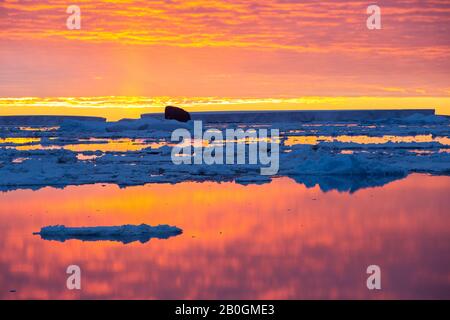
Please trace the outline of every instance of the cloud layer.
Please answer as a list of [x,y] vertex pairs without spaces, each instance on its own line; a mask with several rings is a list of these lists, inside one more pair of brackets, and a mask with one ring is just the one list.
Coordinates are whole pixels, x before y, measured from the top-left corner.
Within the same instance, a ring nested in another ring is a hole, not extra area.
[[[3,70],[0,74],[0,95],[112,95],[116,94],[226,96],[321,95],[448,95],[450,91],[449,78],[446,71],[450,66],[450,3],[445,0],[430,0],[378,1],[382,14],[382,30],[368,30],[366,26],[366,7],[372,3],[364,1],[344,1],[280,0],[276,1],[234,0],[98,1],[78,0],[82,15],[82,30],[67,30],[66,25],[68,2],[63,0],[5,0],[0,3],[0,61]],[[59,85],[62,79],[67,81],[63,87]]]

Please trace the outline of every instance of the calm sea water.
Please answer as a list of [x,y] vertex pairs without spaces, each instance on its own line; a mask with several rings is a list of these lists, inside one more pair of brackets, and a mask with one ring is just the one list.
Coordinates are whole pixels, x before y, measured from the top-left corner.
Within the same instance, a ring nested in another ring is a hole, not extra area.
[[[233,183],[204,183],[154,184],[121,189],[114,185],[95,185],[73,186],[63,189],[45,188],[37,191],[23,190],[0,193],[0,299],[48,298],[69,299],[123,298],[138,299],[230,299],[374,298],[402,299],[407,298],[450,298],[450,178],[415,174],[384,186],[360,190],[352,194],[333,191],[324,193],[318,187],[308,188],[287,178],[279,178],[268,184],[244,186]],[[72,240],[61,242],[43,240],[32,233],[47,225],[86,226],[136,224],[172,224],[183,229],[184,234],[165,240],[154,239],[147,243],[87,242]],[[66,290],[66,267],[72,264],[79,265],[82,271],[82,291]],[[381,266],[382,291],[369,291],[366,286],[366,268],[373,264]]]

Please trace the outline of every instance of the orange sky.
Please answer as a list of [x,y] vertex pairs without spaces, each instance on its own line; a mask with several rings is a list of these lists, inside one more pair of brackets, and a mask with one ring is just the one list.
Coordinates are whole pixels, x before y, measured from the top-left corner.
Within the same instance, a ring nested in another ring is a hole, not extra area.
[[391,105],[405,107],[396,97],[430,97],[441,100],[431,106],[427,100],[415,100],[413,104],[441,109],[450,114],[447,100],[450,95],[449,71],[450,67],[450,4],[447,0],[401,1],[386,0],[377,2],[382,11],[382,30],[368,30],[366,25],[368,1],[313,1],[199,0],[113,1],[76,0],[81,9],[82,30],[67,30],[66,25],[68,1],[64,0],[2,0],[0,4],[0,97],[88,97],[111,96],[264,98],[333,97],[390,97]]

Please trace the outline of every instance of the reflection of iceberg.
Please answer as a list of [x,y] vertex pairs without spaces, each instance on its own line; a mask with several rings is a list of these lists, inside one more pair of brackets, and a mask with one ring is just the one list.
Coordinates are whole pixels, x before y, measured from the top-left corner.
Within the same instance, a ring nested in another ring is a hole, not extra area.
[[298,183],[304,184],[306,187],[311,188],[318,185],[322,191],[327,192],[333,190],[352,193],[364,188],[382,186],[391,182],[404,178],[407,175],[395,174],[385,176],[380,175],[376,176],[361,176],[333,175],[306,175],[290,176]]
[[33,233],[41,236],[42,239],[49,240],[54,240],[63,242],[67,240],[74,239],[85,241],[100,241],[104,240],[121,242],[125,244],[137,241],[143,243],[147,242],[152,238],[164,239],[181,234],[182,230],[176,227],[167,225],[150,226],[145,224],[139,225],[108,226],[86,227],[66,227],[63,225],[49,226],[41,228],[40,232]]

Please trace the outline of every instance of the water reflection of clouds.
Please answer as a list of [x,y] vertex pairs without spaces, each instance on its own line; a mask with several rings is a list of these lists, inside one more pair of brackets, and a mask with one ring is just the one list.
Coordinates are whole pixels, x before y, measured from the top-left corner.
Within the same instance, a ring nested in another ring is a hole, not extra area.
[[[284,177],[263,185],[242,186],[232,183],[182,183],[174,185],[157,184],[121,189],[111,185],[69,187],[63,190],[47,188],[35,192],[23,190],[0,194],[1,241],[0,277],[4,290],[0,295],[4,298],[292,298],[448,298],[450,261],[448,232],[450,225],[446,212],[450,182],[449,178],[412,175],[406,179],[378,188],[365,189],[352,194],[333,191],[324,193],[317,187],[308,189]],[[109,242],[87,243],[72,241],[63,243],[42,241],[30,234],[39,226],[59,223],[70,225],[95,225],[137,223],[159,224],[166,223],[182,227],[186,235],[144,245],[132,243],[126,246]],[[76,293],[65,290],[65,268],[74,262],[83,269],[83,291]],[[382,267],[383,290],[375,295],[365,288],[365,267],[375,263]],[[17,293],[8,293],[8,289],[16,289]]]

